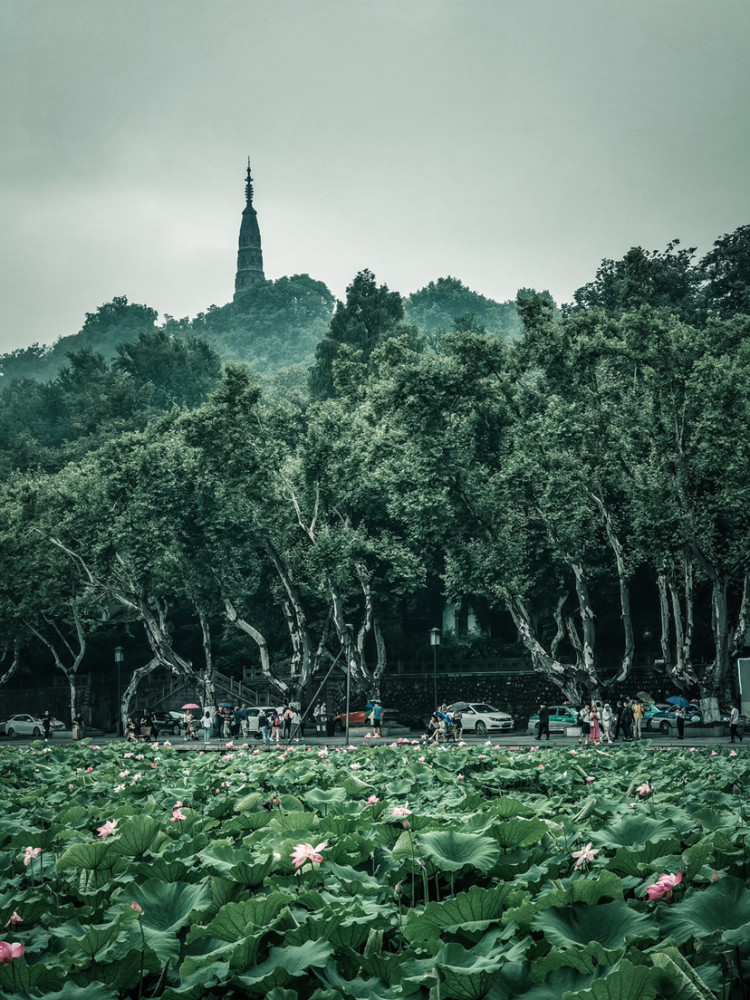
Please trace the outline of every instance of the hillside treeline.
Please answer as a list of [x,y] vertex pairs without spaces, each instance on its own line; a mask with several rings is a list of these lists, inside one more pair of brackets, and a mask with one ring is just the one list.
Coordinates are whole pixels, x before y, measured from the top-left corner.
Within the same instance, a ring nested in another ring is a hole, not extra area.
[[[431,595],[469,605],[482,621],[504,614],[537,670],[574,702],[628,679],[647,625],[676,690],[699,690],[710,716],[729,689],[731,660],[744,645],[750,564],[750,306],[750,226],[720,239],[700,262],[674,242],[663,252],[630,251],[622,261],[607,261],[560,313],[547,293],[520,292],[515,306],[522,330],[510,338],[464,310],[446,319],[424,302],[406,304],[367,271],[358,274],[328,319],[307,369],[278,392],[245,362],[225,362],[192,321],[143,330],[105,356],[89,344],[72,353],[54,380],[16,380],[4,391],[0,536],[3,667],[6,678],[37,649],[66,674],[74,708],[76,674],[102,629],[136,636],[141,657],[123,701],[124,711],[141,677],[161,667],[205,686],[206,703],[213,703],[212,672],[231,663],[241,637],[270,684],[286,697],[306,700],[336,657],[349,665],[356,688],[375,695],[392,651],[408,648],[409,632]],[[458,282],[437,290],[466,298]]]

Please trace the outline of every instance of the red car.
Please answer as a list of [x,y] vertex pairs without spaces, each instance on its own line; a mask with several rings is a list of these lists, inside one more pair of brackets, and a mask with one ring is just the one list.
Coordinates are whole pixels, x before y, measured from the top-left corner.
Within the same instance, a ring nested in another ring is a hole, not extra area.
[[[349,727],[367,727],[372,726],[372,722],[368,718],[372,710],[370,709],[349,712]],[[334,716],[334,727],[336,732],[340,733],[344,731],[346,727],[346,713],[344,712]],[[381,714],[381,723],[385,722],[387,716],[393,722],[397,714],[397,710],[383,708]]]

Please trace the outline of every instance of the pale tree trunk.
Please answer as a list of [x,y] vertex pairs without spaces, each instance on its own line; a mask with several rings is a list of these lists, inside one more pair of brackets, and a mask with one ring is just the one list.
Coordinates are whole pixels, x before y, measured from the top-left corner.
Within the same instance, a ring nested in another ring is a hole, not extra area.
[[[84,657],[86,649],[86,639],[79,610],[74,600],[71,604],[71,611],[76,639],[75,649],[55,623],[48,622],[57,637],[57,645],[34,626],[30,627],[34,635],[47,647],[51,654],[56,667],[64,674],[69,685],[70,713],[71,724],[77,713],[77,687],[76,683],[77,671]],[[67,654],[70,663],[64,663],[63,658]]]
[[554,620],[556,624],[556,632],[550,644],[550,655],[553,660],[557,658],[557,651],[566,634],[566,624],[563,618],[563,609],[568,597],[567,593],[563,593],[558,596],[556,608],[554,614]]
[[294,584],[287,567],[272,544],[267,539],[266,548],[285,594],[284,611],[290,635],[292,646],[291,674],[297,699],[300,700],[311,683],[315,665],[312,653],[312,646],[305,609],[297,587]]
[[714,660],[705,670],[700,678],[701,698],[704,722],[720,722],[720,699],[723,693],[729,670],[729,629],[727,595],[728,581],[725,576],[715,573],[712,579],[712,629],[714,637]]
[[684,558],[682,595],[680,593],[672,575],[668,580],[668,584],[675,628],[675,653],[670,672],[672,677],[680,687],[691,686],[699,682],[692,664],[692,646],[694,622],[693,566],[691,557],[686,553]]
[[595,651],[596,645],[594,613],[591,604],[587,581],[583,567],[579,564],[571,563],[575,578],[581,623],[582,645],[581,653],[583,660],[583,673],[590,678],[593,686],[592,695],[599,695],[599,682],[595,662]]
[[137,690],[140,680],[144,677],[152,673],[162,665],[158,659],[154,657],[145,666],[135,669],[132,674],[130,681],[122,695],[120,707],[122,731],[125,734],[127,727],[127,720],[130,715],[130,704]]
[[284,681],[275,676],[271,668],[269,651],[267,643],[262,633],[238,614],[232,603],[229,599],[224,599],[226,617],[234,626],[251,637],[256,644],[259,652],[262,672],[267,681],[286,697],[290,688]]
[[202,642],[205,667],[201,685],[204,711],[207,705],[212,707],[216,704],[215,693],[215,666],[213,658],[210,630],[208,619],[202,609],[196,609],[198,614],[202,632]]
[[[506,600],[506,605],[514,621],[522,643],[530,654],[533,667],[562,692],[566,699],[574,703],[580,704],[582,697],[581,675],[579,671],[559,662],[546,651],[536,636],[531,616],[522,598],[516,597]],[[595,687],[599,687],[597,678]]]
[[741,655],[742,649],[745,644],[745,636],[748,626],[748,616],[750,609],[750,574],[746,571],[743,577],[743,591],[735,628],[733,633],[730,652],[730,657],[734,659]]
[[622,625],[623,623],[623,650],[620,668],[611,683],[623,683],[631,673],[635,649],[635,645],[630,597],[629,575],[627,571],[624,548],[615,530],[611,515],[605,506],[603,500],[597,495],[590,493],[599,511],[603,521],[608,541],[614,555],[618,578]]
[[[7,683],[16,672],[20,664],[20,644],[18,640],[14,640],[12,647],[12,655],[10,663],[4,673],[0,675],[0,687]],[[6,647],[3,651],[0,661],[4,661],[8,655],[8,651]]]

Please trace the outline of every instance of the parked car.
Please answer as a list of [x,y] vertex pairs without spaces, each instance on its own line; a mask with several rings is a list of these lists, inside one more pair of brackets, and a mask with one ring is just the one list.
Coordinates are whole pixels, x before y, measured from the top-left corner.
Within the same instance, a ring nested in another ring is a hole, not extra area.
[[260,705],[245,709],[244,712],[246,723],[246,730],[247,734],[257,739],[261,739],[261,734],[259,728],[259,718],[262,712],[276,713],[279,709],[279,706]]
[[462,717],[462,728],[464,733],[473,732],[477,735],[481,736],[491,732],[511,731],[515,724],[513,716],[485,703],[458,702],[447,706],[447,712],[452,715],[456,711],[461,711]]
[[[13,738],[17,736],[30,736],[38,738],[42,736],[43,732],[43,722],[41,717],[34,715],[24,713],[21,713],[10,716],[5,722],[0,722],[0,735],[4,735],[9,738]],[[60,728],[64,728],[62,723],[58,723]],[[52,729],[57,729],[58,727],[53,725]],[[51,720],[54,722],[59,720]]]
[[[350,711],[349,716],[349,723],[350,727],[361,727],[370,726],[373,724],[369,721],[370,709]],[[397,721],[398,713],[398,709],[387,708],[383,708],[381,715],[381,723]],[[340,733],[345,731],[346,725],[346,712],[342,712],[334,716],[334,726],[335,732]]]
[[[564,734],[568,728],[576,725],[580,707],[568,704],[556,704],[548,706],[550,711],[550,719],[549,721],[550,733],[560,733]],[[538,735],[539,719],[538,713],[531,715],[528,721],[528,733],[534,735]]]
[[[676,730],[677,724],[674,706],[669,705],[665,708],[656,712],[648,721],[647,728],[651,731],[658,731],[665,735],[669,735],[674,728]],[[688,725],[701,723],[703,720],[702,712],[698,706],[692,706],[685,709],[685,724]]]
[[[183,721],[185,713],[180,711],[160,711],[151,713],[158,733],[160,738],[170,735],[178,736],[184,731],[184,726]],[[145,710],[131,714],[133,719],[139,722],[146,714]]]

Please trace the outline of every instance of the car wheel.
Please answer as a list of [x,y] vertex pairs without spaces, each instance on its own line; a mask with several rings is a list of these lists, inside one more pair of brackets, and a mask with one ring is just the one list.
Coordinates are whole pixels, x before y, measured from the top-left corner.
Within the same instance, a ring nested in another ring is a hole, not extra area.
[[7,729],[7,735],[10,740],[14,737],[14,731],[12,727],[11,727]]
[[487,731],[486,726],[481,720],[477,721],[475,731],[478,736],[486,735]]
[[344,730],[344,725],[342,721],[337,718],[334,723],[334,729],[336,733],[342,733]]
[[671,727],[670,723],[666,720],[662,720],[659,726],[660,732],[664,735],[669,735],[670,733]]
[[172,734],[175,736],[179,736],[181,732],[181,728],[179,724],[175,722],[173,725],[172,730]]
[[39,728],[38,727],[34,727],[32,736],[33,735],[35,738],[39,738],[41,736],[41,732]]
[[653,731],[652,728],[652,720],[648,719],[645,726],[646,730],[650,732]]

